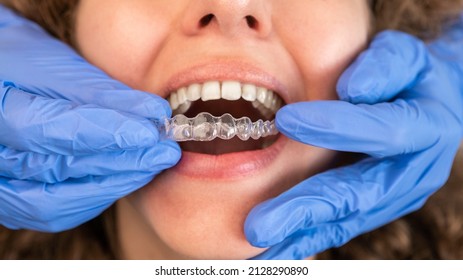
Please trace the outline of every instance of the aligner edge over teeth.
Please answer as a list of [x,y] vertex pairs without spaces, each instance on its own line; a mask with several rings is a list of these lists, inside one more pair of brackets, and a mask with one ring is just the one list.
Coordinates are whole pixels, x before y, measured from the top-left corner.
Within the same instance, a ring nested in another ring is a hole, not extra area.
[[278,132],[273,120],[269,121],[258,120],[253,123],[248,117],[234,118],[231,114],[227,113],[219,117],[216,117],[204,111],[193,118],[189,118],[184,115],[180,114],[165,120],[163,127],[166,137],[178,142],[187,141],[211,141],[217,138],[228,140],[236,136],[243,140],[247,140],[250,138],[257,140],[259,138],[277,134]]

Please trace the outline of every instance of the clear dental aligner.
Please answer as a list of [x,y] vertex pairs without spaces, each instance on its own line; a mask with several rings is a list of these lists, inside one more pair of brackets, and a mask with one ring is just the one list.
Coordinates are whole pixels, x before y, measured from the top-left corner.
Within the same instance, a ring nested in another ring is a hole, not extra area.
[[242,140],[255,139],[272,135],[276,135],[278,131],[273,121],[266,121],[260,120],[253,122],[247,117],[235,118],[230,114],[226,113],[219,117],[216,117],[204,111],[193,118],[189,118],[184,115],[180,114],[165,120],[163,127],[167,138],[180,142],[185,141],[211,141],[217,138],[228,140],[236,136]]

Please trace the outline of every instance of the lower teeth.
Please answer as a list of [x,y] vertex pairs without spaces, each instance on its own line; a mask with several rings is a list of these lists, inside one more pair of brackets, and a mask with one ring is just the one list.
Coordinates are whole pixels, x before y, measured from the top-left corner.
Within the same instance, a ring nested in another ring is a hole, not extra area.
[[278,131],[273,121],[266,121],[260,120],[253,122],[247,117],[236,119],[230,114],[226,113],[220,117],[216,117],[208,113],[203,112],[193,118],[189,118],[184,115],[177,115],[170,119],[166,119],[164,124],[158,125],[161,131],[165,132],[165,136],[170,139],[178,142],[187,141],[211,141],[217,138],[228,140],[236,136],[243,140],[247,140],[251,138],[256,140],[260,138],[272,135],[276,135]]

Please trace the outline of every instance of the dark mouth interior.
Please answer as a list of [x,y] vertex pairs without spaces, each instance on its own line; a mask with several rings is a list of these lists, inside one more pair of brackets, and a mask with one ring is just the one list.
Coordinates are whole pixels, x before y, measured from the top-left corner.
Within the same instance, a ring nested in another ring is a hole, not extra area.
[[[269,146],[275,142],[278,136],[279,135],[261,138],[257,140],[250,139],[246,141],[244,141],[235,136],[235,137],[229,140],[216,139],[212,141],[201,142],[197,141],[189,141],[180,143],[182,150],[187,151],[215,155],[261,149]],[[221,100],[202,101],[200,100],[193,103],[188,111],[183,114],[189,117],[193,117],[202,112],[208,112],[215,116],[220,116],[226,113],[230,114],[236,118],[247,116],[254,122],[260,119],[264,120],[269,120],[275,118],[271,115],[270,119],[263,116],[258,110],[254,108],[250,102],[243,100],[231,101],[220,99]]]
[[191,118],[202,112],[207,112],[215,116],[221,116],[222,114],[229,113],[236,118],[239,118],[245,116],[249,117],[253,122],[259,120],[257,119],[267,120],[258,110],[254,108],[250,102],[241,99],[236,101],[230,101],[222,99],[218,100],[204,101],[199,100],[195,102],[193,102],[190,108],[184,115]]

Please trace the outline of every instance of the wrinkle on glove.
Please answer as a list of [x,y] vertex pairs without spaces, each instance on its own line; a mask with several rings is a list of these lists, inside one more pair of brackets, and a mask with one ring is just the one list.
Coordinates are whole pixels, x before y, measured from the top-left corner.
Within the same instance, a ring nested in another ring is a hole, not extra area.
[[53,154],[42,154],[30,152],[19,152],[0,146],[0,176],[14,178],[21,180],[32,180],[41,182],[52,183],[62,182],[72,178],[81,178],[91,174],[96,176],[109,175],[113,175],[123,172],[159,172],[159,170],[167,169],[177,163],[178,147],[170,141],[163,141],[150,148],[141,149],[130,151],[120,151],[102,154],[94,154],[72,157]]
[[[151,122],[147,119],[126,113],[96,106],[92,104],[84,105],[77,105],[67,100],[59,99],[52,99],[27,93],[11,86],[5,86],[0,92],[0,140],[1,144],[15,150],[28,151],[45,154],[76,155],[100,153],[149,147],[158,142],[159,134]],[[37,143],[36,139],[46,139]]]

